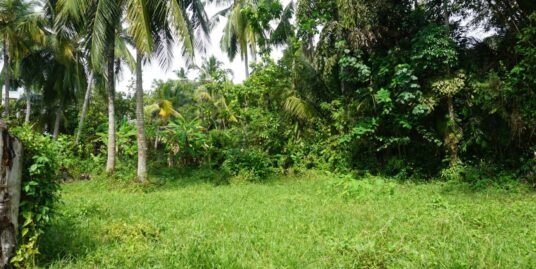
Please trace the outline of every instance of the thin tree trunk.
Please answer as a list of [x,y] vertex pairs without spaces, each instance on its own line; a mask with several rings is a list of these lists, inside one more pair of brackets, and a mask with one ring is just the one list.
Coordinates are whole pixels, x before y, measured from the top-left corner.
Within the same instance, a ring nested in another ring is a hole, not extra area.
[[59,132],[61,120],[63,112],[64,102],[63,98],[61,98],[61,99],[56,112],[56,116],[54,126],[53,135],[53,139],[57,139],[59,135]]
[[10,59],[9,56],[8,49],[8,45],[7,41],[4,40],[3,57],[4,55],[4,72],[5,76],[4,87],[5,92],[4,97],[4,106],[3,117],[6,118],[9,114],[9,96],[10,84],[11,74],[9,64]]
[[146,164],[147,154],[147,144],[145,135],[144,122],[144,96],[143,89],[142,66],[142,62],[143,56],[138,50],[137,54],[136,65],[136,119],[137,129],[138,151],[138,161],[137,174],[138,180],[142,183],[146,181],[147,177],[147,168]]
[[115,169],[115,156],[116,152],[115,141],[115,82],[114,74],[115,70],[115,41],[112,41],[108,48],[107,79],[108,110],[108,122],[109,120],[108,133],[107,158],[106,171],[108,173],[113,173]]
[[245,62],[245,68],[246,78],[248,78],[250,73],[249,72],[249,68],[248,55],[248,51],[246,47],[245,58],[244,56]]
[[[445,141],[448,148],[449,155],[449,164],[451,168],[457,165],[459,160],[458,151],[459,137],[461,133],[461,128],[457,125],[456,120],[453,101],[453,97],[449,95],[447,98],[447,102],[449,123],[448,126],[449,132]],[[445,26],[448,30],[450,26],[450,17],[448,5],[449,5],[449,0],[444,0],[443,5],[443,14]],[[447,76],[451,74],[450,67],[447,66]]]
[[252,52],[252,58],[254,63],[257,63],[257,55],[256,50],[253,49],[253,46],[251,50]]
[[3,120],[0,124],[0,268],[7,268],[11,257],[15,254],[17,233],[18,229],[18,220],[21,191],[22,167],[22,145],[16,138],[10,135]]
[[447,102],[449,117],[449,132],[447,139],[447,145],[450,157],[450,161],[449,163],[451,167],[457,165],[459,160],[458,153],[458,146],[460,138],[461,132],[462,132],[461,128],[457,125],[456,120],[453,101],[453,97],[449,96],[448,95]]
[[25,122],[26,124],[30,123],[31,109],[31,92],[29,88],[27,89],[26,90],[26,105],[25,118]]
[[448,28],[450,25],[450,15],[448,10],[449,0],[444,0],[443,7],[443,15],[445,26]]
[[75,138],[75,142],[76,146],[79,143],[81,135],[84,125],[85,118],[87,114],[91,97],[91,94],[93,86],[93,79],[94,75],[93,72],[91,72],[88,79],[88,83],[86,91],[83,105],[79,120],[77,133]]

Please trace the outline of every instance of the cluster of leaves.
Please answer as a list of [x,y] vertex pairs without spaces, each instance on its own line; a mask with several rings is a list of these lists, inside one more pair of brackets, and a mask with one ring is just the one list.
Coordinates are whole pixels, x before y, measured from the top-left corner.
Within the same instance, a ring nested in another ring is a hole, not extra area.
[[60,178],[59,173],[63,157],[68,148],[64,142],[54,140],[49,136],[36,133],[30,126],[26,126],[14,128],[10,131],[20,140],[23,145],[23,159],[22,188],[20,209],[20,226],[18,242],[18,248],[15,256],[11,259],[11,263],[16,267],[30,267],[34,262],[35,256],[39,253],[37,244],[40,237],[43,233],[50,222],[54,212],[54,207],[58,200],[60,185]]
[[[291,85],[303,99],[317,100],[315,108],[321,112],[312,120],[318,133],[305,138],[308,144],[324,145],[321,155],[336,160],[342,167],[397,175],[405,177],[417,174],[432,176],[438,175],[441,169],[463,161],[465,165],[478,167],[478,163],[485,160],[503,170],[517,170],[521,177],[529,178],[534,172],[522,172],[534,158],[534,83],[528,63],[534,59],[534,18],[526,16],[534,11],[534,6],[518,4],[523,13],[518,19],[516,28],[511,28],[508,21],[493,21],[499,17],[513,16],[499,4],[490,6],[482,1],[465,2],[453,5],[446,1],[367,1],[347,0],[333,1],[312,0],[299,1],[297,15],[299,45],[287,49],[294,53],[286,55],[288,68],[299,71],[298,76],[307,78],[313,74],[320,78],[322,83],[312,80],[293,81]],[[482,41],[467,38],[458,20],[452,14],[482,23],[482,16],[489,18],[489,22],[502,31]],[[307,71],[297,64],[300,51],[304,52],[310,65]],[[319,36],[317,44],[311,41]],[[486,14],[487,8],[494,11]]]

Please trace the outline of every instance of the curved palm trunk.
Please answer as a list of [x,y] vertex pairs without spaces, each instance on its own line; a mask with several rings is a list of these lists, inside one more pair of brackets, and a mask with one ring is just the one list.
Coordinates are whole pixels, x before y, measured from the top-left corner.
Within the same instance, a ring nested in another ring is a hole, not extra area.
[[3,105],[4,105],[3,117],[7,117],[9,114],[9,97],[10,81],[11,77],[9,65],[9,60],[8,45],[7,41],[4,40],[3,53],[4,65],[3,69],[4,69],[5,78],[4,83],[4,90],[5,92],[4,97],[4,101]]
[[144,127],[144,100],[142,70],[142,59],[143,57],[140,52],[138,52],[136,62],[136,121],[137,129],[138,151],[138,161],[137,174],[138,180],[142,183],[146,181],[147,177],[147,168],[146,164],[147,154],[147,146]]
[[84,125],[85,117],[86,117],[89,106],[90,99],[93,86],[93,77],[94,75],[92,71],[88,79],[88,83],[86,91],[83,105],[79,120],[77,133],[75,139],[76,146],[79,142],[80,138]]
[[115,102],[115,80],[114,76],[115,68],[115,54],[114,49],[115,45],[115,41],[112,41],[108,48],[107,67],[107,83],[108,105],[108,122],[109,120],[108,133],[107,158],[106,171],[108,173],[113,173],[115,169],[115,156],[116,152],[115,141]]
[[64,102],[63,97],[60,101],[59,105],[56,112],[56,116],[54,126],[53,135],[53,139],[57,139],[59,135],[59,132],[62,114],[64,105]]
[[30,89],[26,89],[26,105],[25,118],[25,122],[26,124],[30,123],[31,109],[31,93]]

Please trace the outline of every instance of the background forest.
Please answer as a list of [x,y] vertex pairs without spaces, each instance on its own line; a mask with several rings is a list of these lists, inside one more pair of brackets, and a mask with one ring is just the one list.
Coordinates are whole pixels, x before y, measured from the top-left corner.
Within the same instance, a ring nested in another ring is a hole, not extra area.
[[[35,224],[21,242],[35,242],[50,212],[41,210],[44,203],[52,207],[59,184],[54,179],[58,173],[64,180],[90,179],[100,175],[130,182],[150,182],[153,177],[199,167],[216,169],[219,185],[233,180],[259,182],[274,174],[298,174],[311,169],[358,175],[381,175],[403,180],[427,180],[437,179],[461,181],[477,187],[516,181],[536,187],[536,1],[438,0],[302,0],[286,3],[276,0],[172,0],[46,0],[40,1],[0,0],[0,38],[2,49],[3,119],[35,154],[28,161],[28,177],[33,179],[24,183],[25,196],[40,201],[22,210],[35,213],[25,220],[35,219]],[[208,33],[220,22],[225,24],[223,38],[216,41],[231,60],[240,56],[246,67],[247,80],[238,84],[232,82],[233,74],[224,64],[204,50]],[[176,79],[153,82],[153,89],[143,89],[143,62],[152,61],[166,67],[173,57],[185,57],[185,68],[176,71]],[[116,92],[115,83],[122,70],[127,68],[135,74],[127,92]],[[215,4],[222,10],[212,17],[206,15],[205,4]],[[24,89],[23,99],[9,101],[9,90]],[[493,33],[482,39],[468,33],[476,29]],[[180,43],[183,55],[172,55],[171,50]],[[23,250],[19,252],[20,261],[33,253]],[[199,54],[206,56],[197,65],[192,57]],[[284,52],[280,60],[271,57],[274,51]],[[35,218],[36,213],[47,217]]]

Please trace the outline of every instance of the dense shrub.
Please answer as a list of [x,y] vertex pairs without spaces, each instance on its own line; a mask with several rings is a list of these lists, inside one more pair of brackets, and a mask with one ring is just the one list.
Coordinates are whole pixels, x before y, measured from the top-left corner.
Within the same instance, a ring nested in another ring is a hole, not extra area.
[[227,156],[222,166],[222,170],[232,176],[238,176],[250,181],[259,181],[267,177],[271,173],[272,162],[271,158],[263,151],[256,149],[234,149],[227,151]]
[[479,162],[481,163],[470,164],[472,163],[461,164],[461,163],[455,166],[444,169],[440,172],[440,178],[454,184],[461,184],[466,186],[473,191],[478,191],[487,189],[491,187],[514,191],[519,188],[520,180],[514,173],[506,170],[502,167],[490,162]]
[[59,175],[60,169],[66,148],[66,144],[63,140],[55,141],[49,136],[40,134],[35,132],[28,126],[14,128],[11,130],[14,135],[19,138],[23,146],[23,161],[22,188],[19,221],[20,226],[18,242],[18,248],[16,254],[11,261],[15,267],[30,267],[34,262],[35,256],[39,253],[38,248],[38,242],[40,237],[49,223],[54,212],[54,207],[57,202],[60,188],[60,179]]

